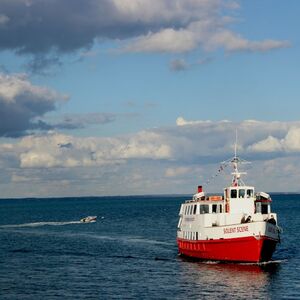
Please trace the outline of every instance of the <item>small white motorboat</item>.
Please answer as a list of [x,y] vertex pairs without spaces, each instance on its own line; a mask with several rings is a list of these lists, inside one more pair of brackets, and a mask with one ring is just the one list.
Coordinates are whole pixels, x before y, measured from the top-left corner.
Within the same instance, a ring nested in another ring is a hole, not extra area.
[[88,216],[79,220],[81,221],[79,222],[85,223],[89,223],[96,222],[97,218],[97,216]]

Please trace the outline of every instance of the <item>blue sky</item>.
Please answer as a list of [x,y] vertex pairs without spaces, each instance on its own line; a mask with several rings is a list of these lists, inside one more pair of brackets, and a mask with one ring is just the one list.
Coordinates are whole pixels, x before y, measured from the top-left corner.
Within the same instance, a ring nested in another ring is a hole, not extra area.
[[[97,195],[168,193],[189,193],[200,181],[204,182],[217,170],[220,160],[231,157],[235,128],[239,129],[241,155],[253,160],[252,174],[266,169],[266,176],[259,178],[249,174],[250,183],[268,191],[299,191],[298,159],[300,152],[299,98],[300,87],[298,83],[299,73],[299,1],[280,2],[268,1],[174,0],[105,0],[89,1],[3,0],[0,4],[0,119],[0,142],[1,188],[3,197]],[[218,179],[207,187],[208,191],[220,191],[230,178],[224,174],[224,179]],[[287,182],[286,176],[293,177]]]

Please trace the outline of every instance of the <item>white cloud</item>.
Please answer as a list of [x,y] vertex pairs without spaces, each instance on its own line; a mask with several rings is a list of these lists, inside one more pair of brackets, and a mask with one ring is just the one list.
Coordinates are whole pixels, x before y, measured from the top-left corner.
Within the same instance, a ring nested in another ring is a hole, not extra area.
[[294,127],[290,128],[286,136],[285,137],[282,141],[283,146],[286,150],[287,151],[292,151],[299,152],[300,150],[300,127]]
[[202,124],[210,124],[213,122],[209,120],[205,120],[189,121],[186,120],[182,117],[178,117],[176,120],[176,125],[179,126],[191,125]]
[[248,40],[237,34],[233,32],[228,30],[223,29],[214,33],[213,33],[207,41],[205,48],[208,50],[213,50],[222,47],[227,51],[243,51],[260,52],[264,52],[275,49],[282,48],[286,48],[291,46],[289,41],[266,40],[260,41],[252,41]]
[[192,170],[188,167],[178,167],[174,168],[167,168],[165,172],[165,176],[168,177],[175,177],[184,175],[190,172]]
[[68,100],[68,95],[63,95],[57,92],[46,87],[38,86],[32,84],[29,80],[26,74],[15,74],[11,75],[0,73],[0,100],[10,103],[13,102],[22,101],[25,96],[30,97],[36,102],[41,101],[47,101],[54,102],[58,100]]
[[233,22],[232,18],[229,18],[219,15],[217,7],[215,11],[209,10],[209,13],[202,15],[196,20],[189,22],[186,26],[178,28],[165,28],[155,32],[150,32],[146,35],[140,36],[130,42],[123,49],[123,51],[136,52],[166,52],[179,53],[191,51],[200,47],[207,51],[213,51],[219,48],[223,48],[227,52],[241,51],[260,52],[266,52],[274,49],[290,47],[291,43],[288,41],[284,41],[268,39],[260,41],[252,41],[245,38],[231,30],[226,28],[227,24]]
[[140,37],[128,44],[123,50],[130,52],[169,52],[180,53],[189,51],[195,49],[197,45],[197,43],[193,32],[183,29],[175,30],[171,28],[167,28],[155,33],[149,33],[148,35]]
[[21,168],[50,168],[61,167],[65,168],[78,167],[86,167],[101,166],[111,164],[121,164],[131,159],[151,159],[155,160],[164,159],[169,159],[171,156],[171,147],[163,142],[163,138],[157,133],[145,131],[127,139],[121,138],[78,138],[71,136],[50,132],[44,136],[28,136],[23,138],[15,148],[18,149]]
[[268,152],[281,151],[283,150],[282,145],[279,140],[275,138],[272,136],[268,136],[267,138],[252,145],[248,147],[248,150],[252,151],[263,152]]
[[268,136],[267,138],[249,146],[248,150],[252,151],[261,152],[286,152],[284,153],[293,152],[300,152],[300,124],[296,127],[292,122],[289,127],[284,138],[276,138],[272,136]]
[[[138,21],[141,23],[157,23],[155,24],[166,23],[180,24],[182,25],[190,23],[192,21],[215,13],[217,9],[223,6],[222,1],[218,0],[157,0],[153,1],[145,0],[112,0],[112,2],[117,11],[117,14],[125,19],[132,21]],[[235,8],[227,6],[231,9],[235,9]]]
[[122,145],[123,149],[121,150],[121,154],[123,158],[139,158],[162,159],[169,159],[171,156],[171,150],[170,146],[164,143],[164,138],[162,135],[152,132],[142,131],[144,132],[139,133],[132,138],[129,139],[126,143]]

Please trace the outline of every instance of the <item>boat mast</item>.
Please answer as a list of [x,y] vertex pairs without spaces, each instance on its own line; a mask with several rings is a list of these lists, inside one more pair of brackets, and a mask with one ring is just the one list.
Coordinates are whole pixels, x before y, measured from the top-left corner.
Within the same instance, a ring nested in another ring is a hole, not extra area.
[[232,162],[233,166],[234,172],[232,172],[233,177],[232,184],[234,186],[238,186],[239,184],[240,174],[238,170],[238,165],[237,148],[237,128],[236,131],[236,136],[234,148],[234,157],[231,162]]
[[236,136],[234,148],[234,157],[229,161],[232,163],[234,172],[230,173],[233,175],[232,184],[232,186],[243,186],[245,185],[241,178],[241,175],[248,174],[245,172],[239,172],[238,167],[239,164],[246,163],[250,163],[246,161],[241,159],[237,156],[237,142],[238,138],[237,129],[236,130]]

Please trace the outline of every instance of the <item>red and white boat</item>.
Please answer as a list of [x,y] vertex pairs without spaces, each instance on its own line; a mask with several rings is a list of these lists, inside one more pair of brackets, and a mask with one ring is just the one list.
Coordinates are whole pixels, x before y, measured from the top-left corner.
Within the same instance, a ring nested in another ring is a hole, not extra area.
[[206,260],[241,262],[265,262],[270,260],[278,242],[280,241],[280,234],[281,230],[277,223],[277,217],[276,213],[271,212],[271,197],[266,193],[262,192],[255,194],[255,190],[253,186],[245,185],[240,176],[247,173],[238,171],[238,164],[246,162],[238,157],[235,149],[235,155],[232,159],[222,164],[231,164],[233,168],[232,176],[233,174],[232,184],[224,189],[223,195],[210,196],[206,196],[201,186],[198,187],[198,192],[189,200],[182,204],[180,209],[177,236],[177,242],[180,254],[184,256]]

